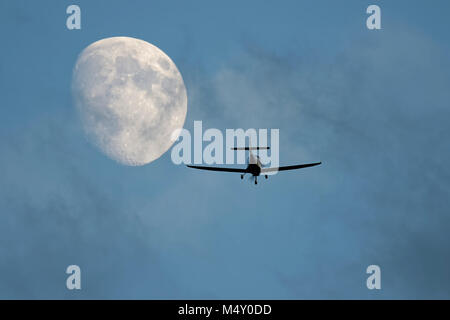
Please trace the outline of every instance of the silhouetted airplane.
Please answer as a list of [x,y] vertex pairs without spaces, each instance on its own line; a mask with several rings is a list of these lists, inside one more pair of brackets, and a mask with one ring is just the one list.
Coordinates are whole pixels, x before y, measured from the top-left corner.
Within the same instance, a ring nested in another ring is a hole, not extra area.
[[241,179],[243,179],[245,174],[250,173],[254,179],[254,183],[257,184],[257,177],[263,174],[267,180],[268,176],[266,173],[270,172],[291,170],[304,168],[316,166],[321,164],[321,162],[312,163],[287,166],[277,167],[273,167],[265,168],[260,161],[259,157],[254,155],[250,150],[270,149],[270,147],[235,147],[231,150],[249,150],[249,160],[247,168],[243,169],[237,168],[215,167],[207,166],[203,166],[187,165],[187,167],[204,170],[215,171],[230,172],[234,172],[241,173]]

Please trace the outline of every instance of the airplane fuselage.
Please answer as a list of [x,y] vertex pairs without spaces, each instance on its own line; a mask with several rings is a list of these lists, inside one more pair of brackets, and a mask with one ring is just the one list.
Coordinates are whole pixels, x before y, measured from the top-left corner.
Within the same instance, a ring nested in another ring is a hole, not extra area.
[[258,164],[249,164],[246,169],[248,173],[252,174],[254,176],[259,176],[261,172],[261,166]]

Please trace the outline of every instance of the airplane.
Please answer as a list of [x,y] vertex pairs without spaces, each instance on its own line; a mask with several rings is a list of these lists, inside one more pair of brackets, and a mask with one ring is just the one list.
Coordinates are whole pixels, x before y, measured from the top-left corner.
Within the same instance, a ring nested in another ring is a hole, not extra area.
[[241,179],[243,179],[245,174],[251,174],[254,179],[255,186],[258,183],[257,178],[262,174],[264,174],[265,178],[268,179],[268,175],[266,173],[270,172],[291,170],[304,168],[316,166],[321,164],[321,162],[294,165],[277,167],[271,167],[267,168],[262,165],[258,156],[253,155],[252,150],[259,150],[263,149],[267,150],[271,147],[233,147],[232,150],[249,150],[249,158],[248,165],[245,169],[220,167],[204,166],[187,165],[187,167],[196,169],[214,171],[230,172],[234,172],[241,173]]

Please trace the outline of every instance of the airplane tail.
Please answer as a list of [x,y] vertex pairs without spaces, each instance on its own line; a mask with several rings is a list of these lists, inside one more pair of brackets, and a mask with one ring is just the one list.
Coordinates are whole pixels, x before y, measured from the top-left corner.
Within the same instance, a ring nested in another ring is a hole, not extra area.
[[271,148],[269,147],[232,147],[231,150],[268,150]]
[[271,148],[269,147],[252,147],[252,142],[250,136],[249,139],[249,146],[247,147],[232,147],[231,150],[249,150],[249,159],[248,163],[251,164],[258,164],[259,162],[259,157],[254,155],[251,151],[254,150],[268,150]]

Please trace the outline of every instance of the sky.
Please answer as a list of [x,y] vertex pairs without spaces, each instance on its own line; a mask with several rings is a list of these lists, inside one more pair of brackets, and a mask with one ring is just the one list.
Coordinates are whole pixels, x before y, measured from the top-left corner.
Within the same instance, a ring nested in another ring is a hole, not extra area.
[[[2,47],[0,51],[0,299],[450,299],[450,179],[448,139],[450,135],[450,71],[448,1],[280,1],[48,1],[5,1],[0,4]],[[322,161],[319,167],[280,173],[255,185],[232,174],[195,171],[172,163],[169,151],[153,163],[137,167],[124,166],[106,157],[87,141],[75,109],[70,89],[73,68],[80,52],[94,41],[113,36],[135,37],[154,44],[170,56],[183,76],[188,95],[188,110],[184,128],[191,130],[195,120],[203,121],[203,128],[276,128],[280,130],[280,165]],[[66,29],[66,8],[73,3],[81,7],[82,30]],[[366,8],[371,4],[380,5],[382,30],[366,29]],[[66,267],[74,264],[80,266],[82,290],[66,289]],[[381,270],[381,290],[368,290],[366,267],[377,264]]]

